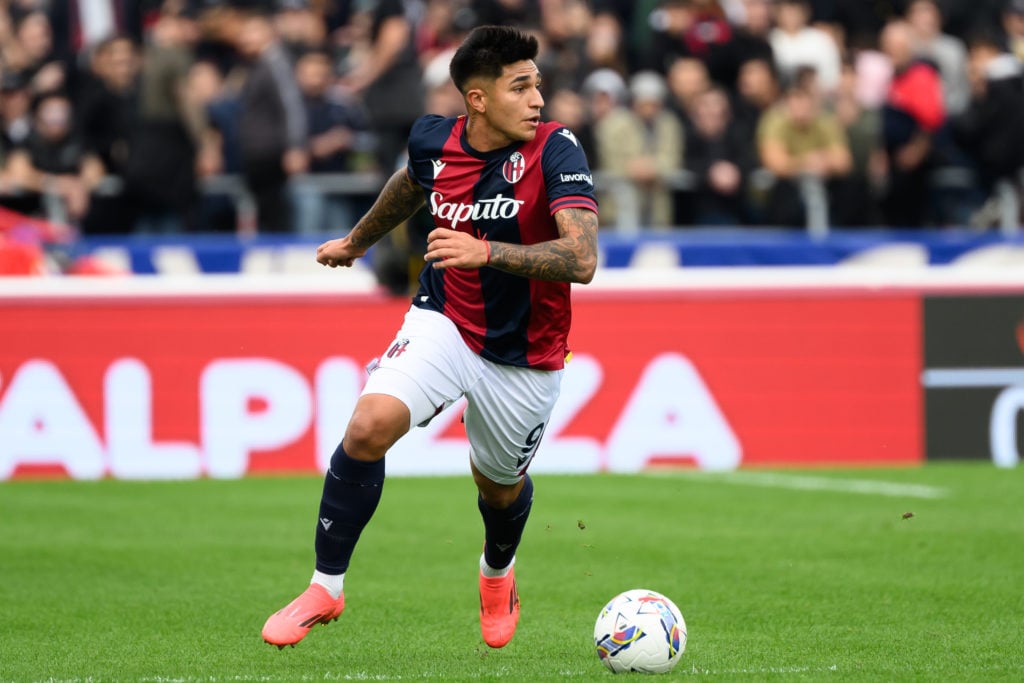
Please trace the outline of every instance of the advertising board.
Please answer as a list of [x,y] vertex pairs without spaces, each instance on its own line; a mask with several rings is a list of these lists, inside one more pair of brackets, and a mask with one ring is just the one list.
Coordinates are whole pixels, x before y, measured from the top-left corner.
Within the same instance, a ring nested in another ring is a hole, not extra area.
[[[409,303],[370,294],[318,292],[159,296],[143,293],[102,296],[0,298],[0,478],[52,475],[80,478],[191,478],[324,470],[366,377],[365,364],[388,348]],[[531,472],[631,472],[661,465],[723,470],[755,466],[919,463],[923,458],[920,297],[913,293],[842,290],[828,294],[798,289],[771,293],[753,289],[730,291],[584,291],[575,295],[572,360],[567,367],[562,394]],[[467,450],[458,403],[423,429],[414,429],[389,453],[387,465],[391,474],[442,474],[467,472]]]
[[924,371],[922,377],[926,411],[926,451],[928,460],[969,459],[991,459],[995,464],[1008,467],[1018,464],[1024,439],[1024,297],[1018,294],[951,294],[927,296],[924,300]]

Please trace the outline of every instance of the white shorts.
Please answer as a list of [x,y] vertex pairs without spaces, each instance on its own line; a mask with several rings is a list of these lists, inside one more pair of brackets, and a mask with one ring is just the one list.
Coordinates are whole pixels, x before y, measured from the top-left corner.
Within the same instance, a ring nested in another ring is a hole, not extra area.
[[425,426],[431,419],[465,394],[468,404],[463,418],[470,447],[470,458],[478,470],[489,479],[500,484],[514,484],[521,479],[535,454],[559,393],[563,370],[548,371],[498,364],[484,359],[467,346],[454,324],[443,314],[413,306],[406,314],[403,325],[371,373],[361,394],[384,394],[396,397],[408,407],[411,415],[410,426]]

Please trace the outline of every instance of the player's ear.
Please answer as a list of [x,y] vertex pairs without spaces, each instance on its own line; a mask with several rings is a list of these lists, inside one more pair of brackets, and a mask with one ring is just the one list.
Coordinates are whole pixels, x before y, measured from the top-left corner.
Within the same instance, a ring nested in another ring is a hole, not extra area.
[[486,100],[487,96],[485,91],[481,88],[471,88],[466,92],[465,96],[467,108],[470,112],[474,112],[481,114],[485,113],[486,109]]

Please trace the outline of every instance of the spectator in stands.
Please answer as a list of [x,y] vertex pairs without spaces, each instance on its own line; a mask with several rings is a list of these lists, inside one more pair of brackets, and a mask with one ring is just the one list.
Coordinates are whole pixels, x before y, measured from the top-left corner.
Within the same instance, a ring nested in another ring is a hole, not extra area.
[[[953,121],[954,132],[976,163],[985,195],[992,195],[996,181],[1006,179],[1018,184],[1024,164],[1024,65],[1010,53],[1006,52],[996,39],[988,36],[977,36],[970,43],[971,102],[964,114]],[[984,219],[984,214],[979,214],[978,220],[990,224],[994,221]]]
[[463,97],[449,75],[449,65],[456,48],[439,53],[425,65],[423,80],[426,91],[425,112],[447,117],[461,115],[465,110]]
[[[5,135],[3,140],[4,144],[0,144],[0,207],[5,207],[21,211],[20,202],[24,200],[21,196],[21,187],[12,181],[8,161],[8,157],[13,146],[8,144]],[[7,103],[6,98],[0,93],[0,117],[5,110]],[[4,77],[0,74],[0,83]],[[32,129],[30,123],[28,129]]]
[[[629,63],[628,34],[618,14],[612,6],[616,2],[604,0],[596,0],[592,3],[593,9],[593,17],[588,31],[585,51],[587,62],[595,68],[610,68],[620,72],[625,72]],[[620,0],[620,4],[629,6],[627,0]]]
[[[203,110],[206,121],[196,159],[196,175],[201,187],[209,179],[214,179],[221,174],[240,175],[241,167],[238,137],[239,100],[236,92],[230,90],[227,81],[215,62],[203,59],[193,63],[188,73],[187,96],[189,101]],[[208,183],[199,194],[195,208],[195,227],[201,232],[235,232],[238,228],[238,217],[231,194],[214,191],[214,185]]]
[[773,25],[771,0],[742,0],[743,18],[735,27],[735,34],[732,44],[732,58],[733,64],[732,77],[721,84],[732,90],[736,90],[739,68],[752,59],[760,59],[774,64],[774,56],[770,40]]
[[[296,65],[296,80],[302,93],[307,119],[309,163],[309,174],[342,173],[355,170],[351,158],[353,152],[369,149],[366,144],[369,125],[365,112],[358,102],[330,91],[334,76],[329,54],[321,50],[310,50],[300,57]],[[295,213],[295,230],[300,234],[319,234],[352,224],[354,218],[351,197],[343,194],[324,192],[315,183],[293,183],[292,189]]]
[[68,86],[64,63],[60,62],[54,51],[52,29],[48,15],[43,11],[37,9],[28,12],[16,20],[14,27],[14,37],[5,48],[5,61],[8,69],[20,73],[28,80],[31,90],[36,93],[49,92],[64,89]]
[[966,108],[969,98],[969,88],[967,76],[967,56],[965,47],[962,40],[942,32],[942,14],[936,0],[912,0],[909,4],[906,13],[906,21],[913,31],[916,53],[919,57],[932,61],[937,67],[942,81],[945,108],[949,116],[955,116]]
[[893,71],[891,60],[879,48],[876,41],[870,45],[854,47],[850,52],[845,61],[853,66],[856,78],[855,86],[857,101],[866,108],[879,110],[883,106],[888,96],[888,90],[892,79]]
[[266,15],[252,12],[244,21],[239,38],[239,51],[249,62],[249,69],[240,96],[239,138],[242,165],[246,183],[256,202],[258,229],[263,232],[284,232],[292,229],[291,211],[286,191],[288,177],[308,171],[309,159],[307,148],[307,121],[301,93],[295,81],[293,65]]
[[[906,0],[872,0],[868,2],[861,0],[830,0],[831,7],[820,16],[813,18],[816,23],[830,26],[832,34],[843,36],[843,44],[848,47],[873,45],[877,43],[877,37],[884,24],[903,10],[906,5]],[[817,2],[819,7],[824,3]]]
[[[999,24],[1001,13],[1009,0],[937,0],[942,11],[944,32],[966,43],[972,37],[981,33],[990,33],[996,30]],[[905,8],[909,4],[909,0],[903,3]]]
[[852,62],[845,62],[843,68],[840,84],[833,101],[833,110],[846,135],[850,149],[852,166],[848,176],[835,182],[832,189],[831,222],[838,226],[865,226],[874,224],[879,220],[876,197],[884,180],[885,170],[885,157],[881,142],[881,119],[878,109],[865,107],[859,98],[858,75]]
[[675,60],[669,67],[667,75],[667,83],[669,90],[668,104],[688,129],[690,124],[689,117],[695,105],[696,99],[710,88],[712,84],[708,70],[704,62],[696,58],[684,57]]
[[548,31],[537,34],[540,49],[536,62],[544,78],[545,88],[553,91],[563,89],[575,89],[579,87],[584,77],[593,70],[594,66],[587,59],[587,36],[592,17],[586,5],[578,0],[568,0],[563,3],[550,3],[553,9],[543,15],[553,24],[559,27],[556,32]]
[[196,171],[199,178],[205,178],[218,174],[228,172],[237,173],[240,167],[237,163],[228,171],[225,160],[223,139],[210,119],[210,112],[212,105],[223,97],[226,89],[224,78],[214,62],[202,60],[193,62],[188,71],[185,93],[185,98],[191,106],[199,108],[204,124],[196,160]]
[[13,182],[40,197],[39,208],[52,221],[62,223],[77,223],[88,210],[90,190],[103,176],[102,163],[96,155],[87,152],[75,134],[72,101],[61,91],[40,95],[34,104],[33,125],[24,147],[12,151],[8,165]]
[[[631,207],[623,206],[627,195],[620,195],[610,202],[614,207],[618,225],[627,220],[637,220],[642,227],[667,227],[673,224],[672,176],[682,166],[684,146],[684,129],[679,119],[666,105],[668,90],[663,77],[654,72],[645,71],[634,75],[630,81],[629,92],[632,102],[632,108],[607,115],[595,124],[595,133],[601,170],[627,179]],[[625,215],[628,209],[636,215]]]
[[1002,14],[1002,27],[1006,36],[1007,44],[1010,53],[1016,56],[1018,60],[1024,62],[1024,0],[1009,0]]
[[883,138],[888,160],[889,174],[887,192],[882,203],[885,219],[890,226],[901,227],[923,226],[928,216],[929,179],[937,160],[935,152],[937,136],[941,134],[946,118],[940,77],[934,65],[915,57],[912,30],[905,22],[896,20],[886,25],[880,39],[882,50],[890,59],[894,73],[883,112]]
[[744,220],[744,189],[746,177],[754,166],[751,149],[739,128],[732,124],[729,97],[725,90],[718,86],[712,86],[697,96],[690,117],[692,127],[687,134],[685,149],[685,166],[697,176],[696,189],[684,195],[688,201],[678,208],[688,209],[689,216],[679,215],[678,222],[702,225],[740,225]]
[[400,0],[378,0],[354,22],[366,26],[358,53],[362,56],[353,62],[350,70],[342,76],[341,83],[351,94],[361,97],[368,111],[377,143],[377,161],[384,173],[390,173],[404,158],[405,147],[411,125],[423,111],[424,92],[421,69],[415,49],[412,20],[406,14],[405,4]]
[[[94,197],[81,226],[86,234],[127,229],[117,221],[134,222],[128,200],[142,196],[140,185],[164,198],[148,207],[188,206],[198,176],[220,173],[243,175],[259,204],[264,230],[306,229],[294,220],[285,185],[318,165],[309,155],[304,128],[314,124],[303,106],[287,55],[326,49],[351,101],[362,101],[381,142],[372,155],[376,167],[389,170],[402,162],[408,125],[424,107],[441,112],[461,111],[461,98],[444,87],[429,88],[420,75],[474,24],[515,23],[528,27],[546,47],[540,56],[548,94],[545,115],[567,120],[581,137],[634,111],[617,106],[614,86],[580,88],[583,75],[606,66],[619,82],[646,68],[666,76],[671,95],[666,104],[683,121],[687,163],[696,166],[722,148],[713,119],[705,115],[700,127],[689,117],[721,109],[716,83],[733,97],[726,137],[745,137],[750,158],[760,158],[756,131],[765,113],[780,99],[777,75],[814,70],[846,135],[852,159],[849,183],[831,179],[833,220],[841,225],[875,220],[864,197],[880,173],[873,138],[880,129],[893,188],[884,201],[886,222],[902,225],[938,221],[936,209],[956,193],[947,183],[939,194],[928,194],[929,179],[967,176],[944,172],[968,151],[986,190],[1005,170],[1017,145],[997,142],[1014,110],[1002,100],[1003,66],[976,80],[973,98],[961,121],[956,115],[966,104],[963,38],[981,28],[998,31],[1004,49],[1024,61],[1024,0],[528,0],[0,0],[0,130],[6,150],[25,145],[32,126],[31,98],[58,88],[71,95],[81,144],[96,152],[107,172],[130,180],[126,197]],[[158,135],[164,158],[145,148],[154,128],[133,113],[139,50],[147,50],[147,93],[162,92],[185,136]],[[177,58],[165,58],[143,34],[156,19],[184,7],[198,14],[203,39],[179,44]],[[893,88],[889,88],[890,60],[878,51],[879,29],[894,17],[904,17],[913,30],[911,60],[897,67]],[[276,31],[278,47],[253,46],[249,15],[256,10]],[[203,226],[224,231],[235,227],[234,210],[209,213],[205,197]],[[938,67],[942,108],[937,118],[929,108],[928,60]],[[838,66],[848,59],[856,64],[858,88],[850,89]],[[961,151],[950,145],[943,119],[956,118]],[[620,151],[591,144],[595,169],[603,168],[601,156]],[[125,167],[125,150],[140,145],[134,168]],[[240,65],[254,67],[243,94]],[[614,202],[607,196],[601,220],[613,218]],[[179,229],[189,221],[177,218],[157,230]],[[767,175],[751,172],[748,187]],[[202,127],[197,111],[205,111],[210,124]],[[573,89],[583,94],[583,118]],[[998,111],[1007,122],[986,121]],[[695,202],[693,210],[712,215]]]
[[646,63],[653,30],[651,25],[650,16],[661,0],[591,0],[591,6],[598,26],[590,34],[594,37],[599,32],[605,34],[598,38],[602,42],[611,36],[617,36],[616,52],[620,61],[602,65],[622,73],[628,73],[630,69]]
[[588,114],[587,118],[592,142],[590,150],[592,168],[597,169],[601,168],[603,163],[596,137],[596,128],[598,123],[609,116],[622,117],[627,111],[625,105],[628,100],[628,89],[625,81],[618,71],[608,68],[602,68],[596,70],[585,78],[581,90],[585,108]]
[[46,7],[52,26],[55,51],[64,62],[72,63],[74,54],[86,52],[102,42],[114,36],[125,36],[138,46],[143,38],[143,20],[151,18],[159,9],[162,0],[66,0],[60,1],[46,0],[35,4]]
[[200,175],[205,176],[220,174],[241,175],[243,170],[240,135],[241,103],[241,83],[238,78],[223,74],[215,63],[207,61],[198,61],[191,68],[189,78],[189,89],[195,101],[201,105],[206,113],[207,123],[199,164]]
[[[597,171],[608,170],[608,163],[603,156],[600,141],[600,128],[614,130],[628,125],[629,112],[626,106],[628,94],[626,83],[619,73],[609,68],[603,68],[595,71],[584,80],[582,91],[585,102],[590,113],[590,123],[594,141],[591,154],[591,168]],[[614,193],[599,186],[597,190],[601,207],[601,226],[615,225],[617,221],[615,214]],[[617,187],[608,182],[613,189]]]
[[[97,155],[103,164],[105,174],[124,179],[128,172],[128,164],[133,134],[138,125],[138,74],[140,65],[139,56],[134,41],[124,36],[114,36],[98,43],[92,53],[88,73],[79,77],[77,108],[82,141],[87,150]],[[123,234],[132,231],[134,221],[130,212],[124,210],[122,196],[106,194],[94,197],[82,227],[84,234],[114,233]]]
[[780,88],[777,76],[772,62],[761,58],[755,58],[741,64],[738,75],[736,95],[733,116],[736,125],[740,130],[751,149],[756,149],[756,130],[763,115],[778,102],[780,95]]
[[297,61],[299,57],[307,51],[324,45],[326,40],[326,25],[322,16],[313,10],[312,0],[274,0],[274,9],[273,22],[276,33],[288,51],[293,61]]
[[0,136],[0,140],[5,151],[9,151],[23,144],[28,137],[32,127],[31,116],[31,104],[32,98],[26,79],[21,73],[4,70],[0,79]]
[[[239,38],[246,21],[253,10],[240,7],[235,7],[219,0],[198,0],[203,3],[203,9],[197,14],[200,31],[200,38],[195,49],[195,61],[214,64],[217,69],[228,81],[232,81],[231,88],[240,88],[240,82],[248,65],[246,58],[239,48]],[[186,0],[193,3],[197,0]]]
[[851,171],[852,162],[849,147],[844,131],[834,116],[822,110],[818,94],[806,78],[795,78],[787,87],[781,103],[764,113],[757,131],[757,144],[762,166],[774,175],[775,181],[769,196],[766,216],[771,224],[797,226],[806,222],[805,189],[801,185],[812,185],[844,177]]
[[706,66],[711,79],[717,82],[728,82],[734,78],[735,67],[731,44],[733,31],[718,0],[664,0],[649,18],[653,31],[648,60],[641,66],[664,73],[678,58],[689,57],[702,61]]
[[198,35],[194,15],[167,7],[156,19],[149,31],[140,75],[138,121],[132,141],[126,177],[126,192],[137,213],[136,230],[143,233],[166,234],[182,232],[195,222],[194,210],[196,202],[196,160],[206,127],[205,110],[189,96],[188,81],[194,46]]
[[426,0],[422,16],[415,27],[415,47],[420,62],[425,70],[430,62],[440,54],[448,53],[456,48],[475,17],[472,12],[458,3],[447,0]]
[[83,143],[100,157],[107,173],[123,176],[127,163],[131,132],[137,123],[139,57],[134,41],[124,36],[114,36],[98,43],[92,52],[88,76],[80,79],[78,107],[80,127]]
[[840,73],[840,53],[835,41],[829,34],[822,30],[809,25],[811,11],[808,0],[777,0],[775,14],[776,28],[771,31],[770,40],[777,66],[783,79],[792,78],[800,67],[812,67],[817,74],[819,84],[826,95],[832,93],[838,85]]

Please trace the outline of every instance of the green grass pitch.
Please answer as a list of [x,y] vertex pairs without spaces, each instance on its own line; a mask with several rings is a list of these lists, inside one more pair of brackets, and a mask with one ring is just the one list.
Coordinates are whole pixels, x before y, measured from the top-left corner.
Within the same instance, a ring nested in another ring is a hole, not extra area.
[[483,535],[470,478],[391,478],[377,514],[361,539],[346,584],[347,609],[338,622],[316,629],[294,649],[279,650],[260,641],[265,617],[304,588],[312,568],[312,538],[320,487],[319,478],[256,478],[236,481],[152,482],[17,481],[0,485],[0,681],[133,681],[168,682],[403,680],[612,681],[595,654],[591,637],[595,616],[606,601],[621,590],[642,587],[664,592],[678,604],[688,624],[688,648],[676,671],[657,680],[787,680],[942,681],[1024,680],[1024,471],[960,464],[877,470],[748,471],[728,475],[682,472],[633,476],[536,476],[536,503],[516,562],[523,608],[518,634],[504,650],[489,650],[479,637],[475,569]]

